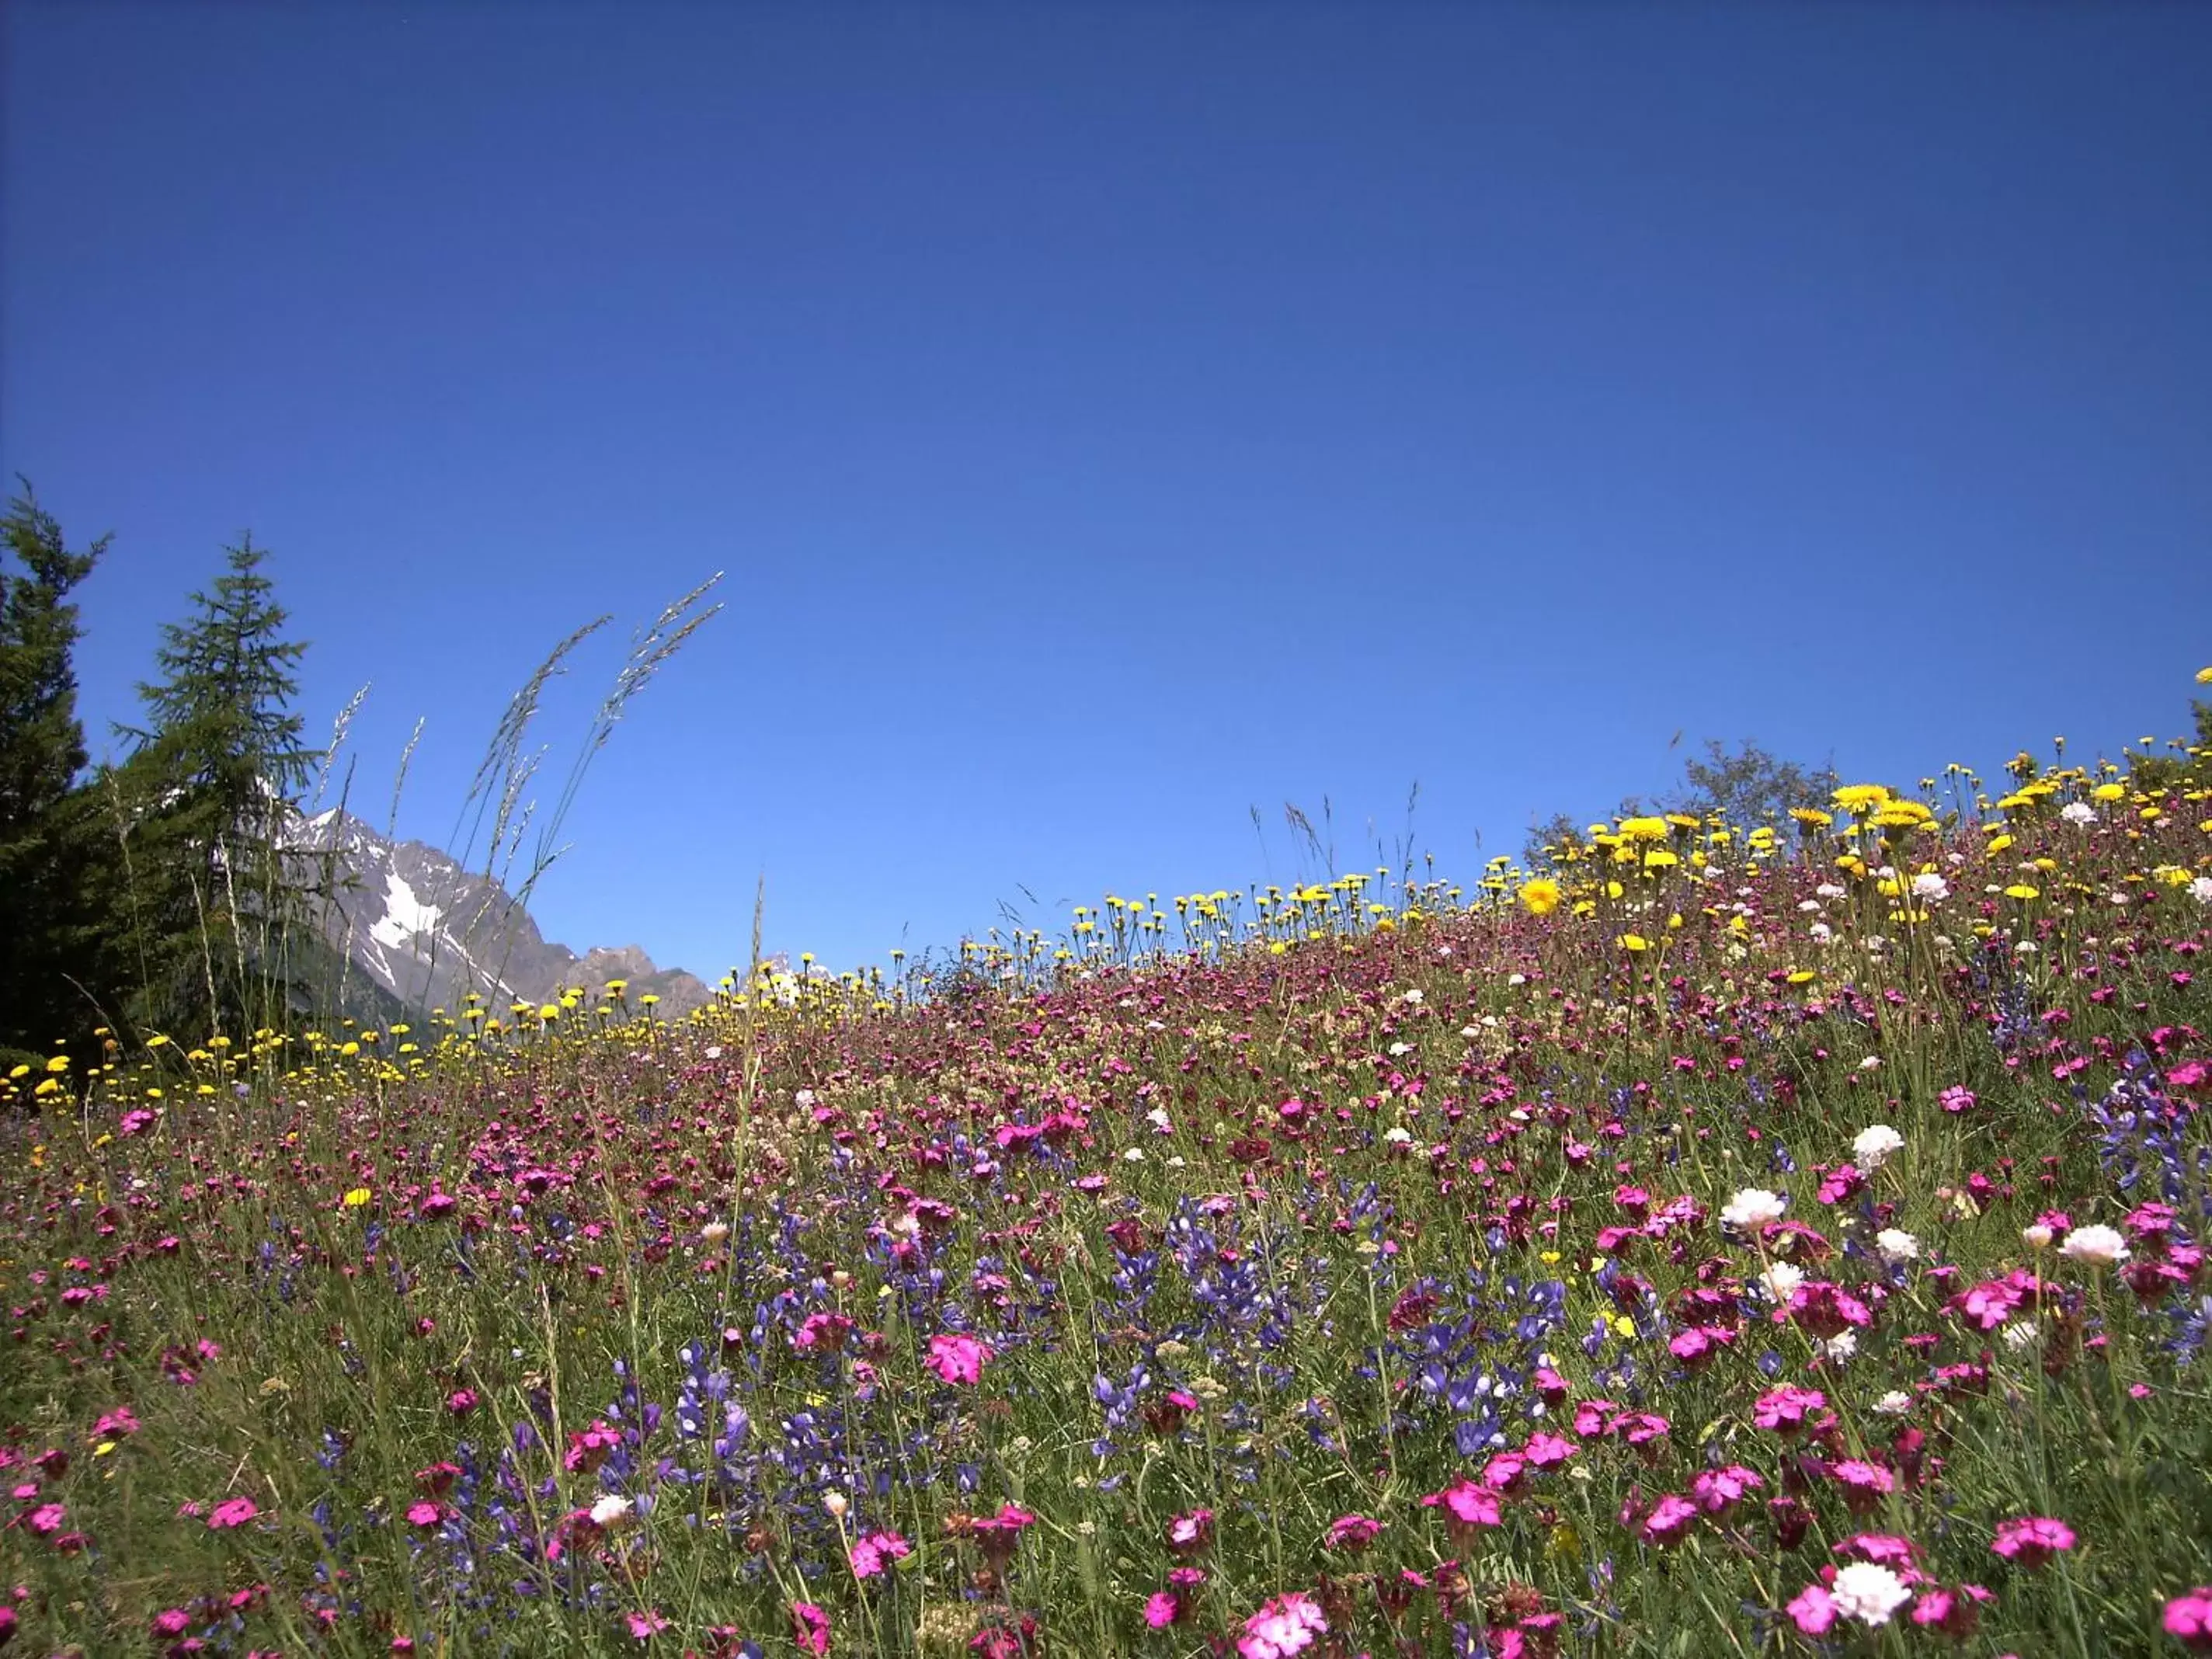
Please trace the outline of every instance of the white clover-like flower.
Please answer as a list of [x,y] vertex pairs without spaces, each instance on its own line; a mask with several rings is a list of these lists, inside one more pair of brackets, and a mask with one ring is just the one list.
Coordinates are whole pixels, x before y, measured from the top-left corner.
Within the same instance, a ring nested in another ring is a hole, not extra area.
[[2031,1249],[2040,1249],[2047,1248],[2051,1244],[2055,1235],[2052,1228],[2041,1223],[2034,1223],[2022,1229],[2021,1238]]
[[591,1507],[588,1516],[594,1524],[604,1528],[613,1528],[629,1518],[634,1508],[633,1499],[611,1494],[601,1497]]
[[1894,1417],[1906,1415],[1911,1410],[1913,1403],[1911,1396],[1904,1390],[1892,1389],[1881,1395],[1874,1404],[1874,1410],[1882,1415]]
[[2079,826],[2086,826],[2098,822],[2098,816],[2094,808],[2085,803],[2077,801],[2069,803],[2061,810],[2060,816],[2067,823]]
[[2040,1327],[2032,1319],[2010,1321],[2001,1328],[2000,1336],[2008,1349],[2014,1352],[2020,1352],[2037,1344],[2041,1337]]
[[702,1242],[711,1246],[719,1244],[728,1237],[731,1230],[726,1223],[716,1219],[701,1226],[699,1237]]
[[1930,872],[1917,875],[1911,884],[1911,890],[1915,898],[1924,902],[1942,902],[1950,896],[1950,886],[1942,875]]
[[1854,1358],[1857,1351],[1857,1339],[1855,1334],[1847,1330],[1821,1341],[1820,1345],[1824,1354],[1830,1361],[1840,1364]]
[[1875,1124],[1859,1133],[1853,1143],[1854,1158],[1868,1171],[1878,1170],[1905,1145],[1901,1133],[1887,1124]]
[[2099,1268],[2113,1267],[2129,1259],[2130,1252],[2123,1235],[2112,1227],[2100,1224],[2072,1229],[2060,1249],[2060,1254],[2072,1261]]
[[1806,1276],[1803,1270],[1791,1263],[1777,1261],[1767,1267],[1759,1276],[1759,1281],[1770,1297],[1778,1304],[1787,1304]]
[[1382,1138],[1385,1142],[1394,1146],[1402,1146],[1411,1144],[1413,1138],[1409,1131],[1401,1126],[1394,1126],[1384,1132]]
[[2199,903],[2212,905],[2212,876],[2198,876],[2191,882],[2189,890],[2192,897]]
[[1145,1155],[1140,1147],[1132,1146],[1126,1150],[1122,1155],[1123,1161],[1133,1163],[1140,1163],[1145,1161]]
[[1921,1253],[1920,1241],[1911,1233],[1899,1229],[1889,1228],[1878,1232],[1875,1241],[1876,1249],[1885,1262],[1893,1265],[1917,1259]]
[[1850,1563],[1838,1571],[1829,1593],[1837,1608],[1846,1616],[1870,1626],[1886,1623],[1898,1609],[1911,1599],[1911,1593],[1894,1571],[1878,1564],[1861,1561]]
[[1735,1193],[1721,1212],[1720,1219],[1727,1225],[1746,1231],[1753,1230],[1779,1220],[1785,1212],[1787,1201],[1784,1197],[1767,1189],[1747,1188]]

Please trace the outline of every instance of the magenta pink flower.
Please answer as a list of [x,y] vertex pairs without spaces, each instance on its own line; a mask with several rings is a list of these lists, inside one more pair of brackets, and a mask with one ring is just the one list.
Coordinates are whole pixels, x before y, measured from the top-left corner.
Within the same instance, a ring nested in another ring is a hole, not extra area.
[[1763,1488],[1764,1482],[1757,1473],[1741,1465],[1729,1465],[1722,1468],[1701,1471],[1692,1480],[1692,1494],[1698,1507],[1710,1515],[1723,1516],[1748,1493]]
[[851,1547],[849,1553],[850,1563],[856,1577],[865,1579],[886,1571],[894,1561],[905,1559],[911,1553],[911,1544],[896,1531],[879,1530],[860,1537]]
[[1372,1518],[1359,1514],[1346,1514],[1333,1522],[1326,1536],[1328,1547],[1352,1552],[1362,1550],[1372,1542],[1382,1531],[1382,1523]]
[[1504,1516],[1497,1493],[1476,1482],[1463,1478],[1446,1488],[1423,1497],[1420,1501],[1425,1507],[1440,1507],[1445,1510],[1448,1525],[1455,1530],[1501,1526]]
[[1679,1494],[1669,1493],[1659,1498],[1644,1520],[1639,1533],[1645,1542],[1666,1548],[1680,1542],[1692,1529],[1699,1513],[1697,1504]]
[[1579,1449],[1574,1442],[1557,1434],[1539,1431],[1532,1436],[1523,1450],[1523,1454],[1529,1464],[1540,1469],[1548,1470],[1560,1466],[1577,1455]]
[[1167,1540],[1170,1548],[1180,1553],[1194,1552],[1201,1549],[1210,1541],[1214,1514],[1210,1509],[1200,1509],[1172,1517],[1167,1529]]
[[830,1650],[830,1624],[828,1615],[821,1607],[810,1602],[799,1602],[793,1605],[791,1611],[795,1641],[802,1652],[819,1656],[828,1655]]
[[1790,1433],[1803,1426],[1808,1413],[1825,1407],[1827,1401],[1820,1391],[1784,1383],[1761,1395],[1754,1403],[1754,1421],[1758,1427]]
[[1802,1634],[1816,1637],[1826,1634],[1837,1622],[1839,1610],[1826,1589],[1819,1583],[1808,1586],[1786,1606],[1786,1610]]
[[2212,1586],[2200,1586],[2168,1601],[2164,1608],[2163,1626],[2166,1632],[2179,1640],[2185,1647],[2194,1650],[2212,1651]]
[[1915,1567],[1918,1547],[1908,1539],[1893,1534],[1862,1533],[1847,1538],[1834,1547],[1834,1553],[1849,1559],[1863,1560],[1902,1571]]
[[993,1356],[991,1348],[969,1334],[936,1334],[931,1338],[924,1364],[948,1384],[979,1384],[983,1366]]
[[1243,1659],[1288,1659],[1311,1646],[1318,1636],[1327,1633],[1329,1627],[1320,1607],[1309,1596],[1292,1590],[1272,1599],[1245,1621],[1244,1633],[1238,1640],[1237,1651]]
[[633,1611],[627,1615],[627,1625],[632,1638],[643,1642],[668,1627],[670,1621],[656,1609]]
[[206,1524],[211,1529],[224,1529],[238,1527],[255,1518],[258,1512],[257,1506],[250,1498],[241,1497],[229,1499],[217,1504],[209,1516]]
[[66,1507],[61,1503],[48,1503],[33,1510],[26,1518],[26,1523],[33,1532],[41,1536],[50,1536],[60,1530],[66,1516]]
[[428,1500],[421,1500],[410,1505],[405,1512],[405,1517],[410,1525],[427,1529],[438,1526],[443,1519],[444,1512],[441,1504]]
[[1149,1596],[1144,1607],[1144,1617],[1148,1626],[1156,1629],[1164,1628],[1176,1622],[1182,1615],[1182,1607],[1179,1598],[1170,1591],[1161,1590]]
[[1975,1584],[1961,1584],[1955,1590],[1936,1586],[1923,1590],[1915,1603],[1910,1618],[1916,1626],[1935,1629],[1955,1640],[1972,1635],[1978,1624],[1979,1605],[1993,1599],[1987,1589]]
[[2027,1516],[2005,1521],[1997,1527],[1992,1549],[2001,1556],[2030,1568],[2041,1567],[2055,1554],[2071,1550],[2075,1541],[2075,1533],[2063,1522],[2051,1517]]

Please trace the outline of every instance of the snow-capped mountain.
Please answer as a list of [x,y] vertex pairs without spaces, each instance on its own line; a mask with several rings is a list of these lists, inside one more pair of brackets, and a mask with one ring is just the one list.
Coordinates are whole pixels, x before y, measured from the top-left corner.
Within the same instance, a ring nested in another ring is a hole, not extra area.
[[646,994],[659,995],[658,1013],[678,1017],[708,1003],[712,993],[698,978],[680,969],[661,969],[636,945],[576,951],[545,939],[526,908],[497,879],[469,871],[438,848],[419,842],[388,840],[351,815],[332,809],[299,821],[291,841],[294,857],[314,872],[315,884],[330,893],[321,917],[324,934],[362,975],[402,1009],[459,1008],[465,994],[474,990],[500,1012],[515,1000],[543,1003],[570,987],[596,994],[609,980],[624,979],[631,1007]]

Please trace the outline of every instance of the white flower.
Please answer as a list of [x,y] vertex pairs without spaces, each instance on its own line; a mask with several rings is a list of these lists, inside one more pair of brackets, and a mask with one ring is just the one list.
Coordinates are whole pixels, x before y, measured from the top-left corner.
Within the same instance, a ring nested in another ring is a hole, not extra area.
[[1815,915],[1823,913],[1824,908],[1820,900],[1808,898],[1799,902],[1796,908],[1801,914]]
[[1153,1126],[1157,1133],[1164,1135],[1173,1133],[1171,1120],[1164,1108],[1156,1107],[1146,1114],[1146,1121]]
[[1410,1145],[1413,1138],[1408,1131],[1401,1126],[1394,1126],[1383,1133],[1382,1139],[1390,1145],[1401,1146]]
[[1804,1271],[1790,1263],[1778,1261],[1771,1264],[1759,1274],[1759,1282],[1777,1304],[1786,1304],[1806,1277]]
[[2031,1319],[2012,1321],[2002,1326],[2000,1335],[2009,1350],[2018,1352],[2034,1346],[2039,1340],[2041,1333],[2036,1322]]
[[1832,929],[1825,922],[1814,922],[1808,930],[1809,937],[1818,943],[1826,944],[1832,938]]
[[1841,1364],[1854,1357],[1857,1350],[1857,1340],[1855,1334],[1848,1330],[1820,1342],[1820,1346],[1826,1358],[1838,1364]]
[[1401,1041],[1391,1042],[1387,1051],[1394,1058],[1401,1056],[1413,1051],[1410,1045]]
[[[1517,972],[1509,975],[1507,981],[1508,986],[1519,987],[1527,983],[1526,975]],[[2212,898],[2212,891],[2198,896],[2201,897]]]
[[2050,1247],[2055,1235],[2050,1226],[2037,1222],[2022,1229],[2021,1238],[2031,1249],[2040,1249]]
[[1893,1127],[1885,1124],[1875,1124],[1862,1131],[1852,1142],[1855,1159],[1869,1172],[1880,1169],[1890,1157],[1904,1146],[1903,1137]]
[[2123,1236],[2117,1230],[2101,1224],[2073,1229],[2059,1249],[2061,1255],[2073,1261],[2099,1268],[2113,1267],[2129,1259],[2130,1253]]
[[1745,1188],[1737,1192],[1722,1210],[1720,1218],[1724,1224],[1747,1231],[1758,1228],[1780,1219],[1786,1206],[1786,1199],[1771,1190],[1757,1188]]
[[718,1220],[707,1223],[700,1229],[700,1239],[708,1245],[718,1245],[729,1237],[730,1228],[726,1223]]
[[629,1518],[635,1506],[632,1500],[620,1496],[608,1495],[600,1498],[591,1507],[588,1516],[594,1524],[603,1528],[612,1528]]
[[817,1100],[816,1093],[810,1089],[802,1088],[795,1092],[794,1103],[802,1109],[808,1109],[813,1107]]
[[1911,1395],[1902,1390],[1893,1389],[1884,1394],[1875,1404],[1874,1408],[1877,1413],[1887,1416],[1901,1416],[1909,1413],[1912,1405]]
[[1883,1624],[1911,1597],[1911,1592],[1893,1570],[1873,1562],[1852,1562],[1838,1570],[1829,1593],[1839,1612],[1869,1626]]
[[2192,897],[2199,903],[2212,904],[2212,876],[2200,876],[2191,881],[2189,890]]
[[1418,1006],[1425,1000],[1425,993],[1419,988],[1413,988],[1404,992],[1402,1000],[1408,1004]]
[[1920,1253],[1920,1243],[1915,1236],[1903,1230],[1890,1228],[1878,1233],[1875,1242],[1878,1251],[1885,1261],[1893,1264],[1917,1259]]
[[1950,888],[1942,875],[1930,872],[1915,876],[1911,884],[1912,894],[1917,899],[1928,902],[1941,902],[1950,896]]
[[1131,1146],[1122,1155],[1123,1160],[1132,1163],[1138,1163],[1145,1161],[1145,1154],[1139,1147]]
[[1862,1059],[1857,1064],[1857,1069],[1863,1073],[1869,1073],[1879,1069],[1881,1063],[1879,1056],[1870,1054]]
[[1822,883],[1814,889],[1815,895],[1820,898],[1831,900],[1845,896],[1847,890],[1842,886],[1832,883]]
[[834,1489],[825,1493],[822,1500],[824,1509],[836,1519],[842,1521],[848,1511],[849,1501],[843,1492]]
[[2062,809],[2059,816],[2068,823],[2079,826],[2085,826],[2097,822],[2097,815],[2094,808],[2084,803],[2076,801],[2069,804]]

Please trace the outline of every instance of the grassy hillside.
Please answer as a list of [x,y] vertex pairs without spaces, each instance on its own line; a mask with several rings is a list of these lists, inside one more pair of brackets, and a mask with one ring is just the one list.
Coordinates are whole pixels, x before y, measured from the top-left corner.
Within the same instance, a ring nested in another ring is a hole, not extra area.
[[1361,1654],[2176,1653],[2211,1643],[2212,1389],[2204,1357],[2212,1077],[2203,949],[2212,936],[2212,801],[2179,775],[2023,769],[1998,790],[1956,773],[1919,798],[1847,787],[1832,811],[1764,831],[1660,817],[1622,822],[1552,878],[1499,867],[1462,890],[1374,876],[1086,911],[1063,938],[994,940],[925,1000],[872,980],[768,975],[679,1025],[626,1000],[146,1054],[66,1056],[14,1079],[0,1232],[3,1638],[32,1653]]

